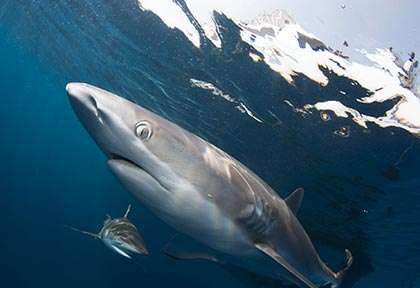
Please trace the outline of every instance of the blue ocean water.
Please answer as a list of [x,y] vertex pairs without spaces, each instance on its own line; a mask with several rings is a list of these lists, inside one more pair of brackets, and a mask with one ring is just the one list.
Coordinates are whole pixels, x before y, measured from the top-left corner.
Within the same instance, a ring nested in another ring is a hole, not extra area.
[[[330,84],[324,88],[302,75],[297,75],[293,87],[265,64],[252,62],[248,56],[252,48],[241,41],[235,24],[223,14],[216,15],[217,22],[224,27],[223,50],[214,49],[210,42],[201,49],[194,47],[181,31],[171,30],[153,13],[139,10],[136,1],[46,1],[7,1],[0,3],[0,85],[2,97],[0,108],[1,137],[0,194],[1,238],[0,271],[4,287],[71,287],[78,286],[127,287],[138,284],[147,287],[173,286],[178,287],[255,287],[255,283],[234,275],[211,263],[199,262],[175,262],[160,254],[160,249],[176,232],[156,218],[124,190],[105,165],[105,158],[79,123],[68,102],[64,87],[69,81],[83,81],[105,88],[140,104],[171,120],[213,143],[238,159],[258,174],[284,197],[301,185],[307,191],[299,218],[325,259],[337,270],[344,260],[343,249],[348,248],[354,252],[355,262],[343,287],[420,287],[420,254],[419,245],[420,209],[418,156],[419,149],[416,138],[402,129],[371,126],[365,131],[348,119],[336,118],[324,123],[317,114],[301,115],[293,112],[283,101],[288,100],[299,106],[308,103],[308,99],[331,100],[342,90],[353,96],[343,100],[365,113],[381,115],[394,104],[390,101],[369,106],[355,101],[367,91],[328,71]],[[107,212],[116,217],[122,215],[129,203],[133,204],[133,222],[140,228],[152,255],[129,261],[111,252],[98,242],[63,228],[66,223],[92,231],[99,230]],[[191,87],[190,78],[212,82],[247,105],[264,123],[259,123],[208,92]],[[341,137],[333,132],[344,126],[350,131],[349,137]]]

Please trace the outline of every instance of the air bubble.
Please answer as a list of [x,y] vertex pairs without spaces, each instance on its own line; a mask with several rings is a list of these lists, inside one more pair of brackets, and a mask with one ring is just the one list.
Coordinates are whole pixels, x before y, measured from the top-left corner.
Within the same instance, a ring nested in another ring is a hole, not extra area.
[[321,111],[320,114],[321,119],[326,122],[327,121],[331,120],[331,117],[327,111]]
[[337,129],[334,133],[339,136],[345,138],[349,137],[350,135],[350,128],[348,126],[345,126],[341,127],[338,131]]

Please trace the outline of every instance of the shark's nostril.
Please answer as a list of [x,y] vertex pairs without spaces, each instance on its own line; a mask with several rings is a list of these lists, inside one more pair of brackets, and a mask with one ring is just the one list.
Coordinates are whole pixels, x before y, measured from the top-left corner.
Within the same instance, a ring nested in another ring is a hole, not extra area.
[[90,96],[92,95],[87,95],[85,102],[90,109],[95,115],[99,120],[102,124],[103,123],[103,119],[102,118],[104,114],[102,110],[98,107],[98,104],[95,98],[96,97]]
[[98,109],[98,106],[96,101],[94,97],[90,96],[88,98],[91,103],[97,112]]

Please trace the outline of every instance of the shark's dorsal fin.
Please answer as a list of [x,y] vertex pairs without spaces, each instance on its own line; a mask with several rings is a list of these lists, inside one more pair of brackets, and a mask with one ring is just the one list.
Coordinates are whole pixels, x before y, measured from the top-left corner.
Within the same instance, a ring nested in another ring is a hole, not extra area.
[[303,199],[304,193],[304,189],[302,188],[298,188],[289,195],[285,200],[286,203],[291,211],[296,215],[301,205]]
[[258,243],[254,246],[262,252],[270,257],[282,266],[293,275],[302,282],[308,287],[313,288],[318,288],[318,286],[313,283],[298,271],[291,265],[280,255],[273,249],[268,245],[266,244],[260,244]]
[[93,237],[97,239],[101,239],[101,237],[97,234],[90,232],[82,230],[79,229],[68,225],[65,225],[65,227],[77,232],[79,232]]
[[127,209],[123,217],[126,218],[127,218],[129,213],[130,213],[131,209],[131,204],[129,204]]

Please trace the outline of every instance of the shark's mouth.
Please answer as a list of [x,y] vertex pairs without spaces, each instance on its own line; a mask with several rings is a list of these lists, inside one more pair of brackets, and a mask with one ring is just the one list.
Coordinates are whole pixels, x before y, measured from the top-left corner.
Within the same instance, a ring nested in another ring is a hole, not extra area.
[[118,154],[112,153],[111,152],[108,156],[109,160],[116,160],[120,161],[127,162],[128,165],[134,166],[139,169],[146,172],[146,173],[150,174],[142,166],[131,160]]
[[125,165],[133,167],[145,173],[156,181],[160,186],[166,190],[169,190],[160,180],[151,173],[143,166],[125,157],[118,154],[113,153],[109,153],[108,156],[109,160],[116,160],[120,162],[124,162],[126,164]]

